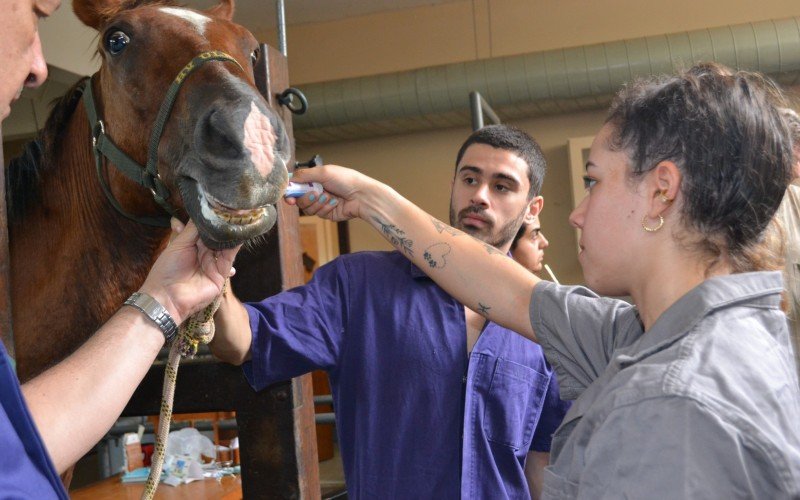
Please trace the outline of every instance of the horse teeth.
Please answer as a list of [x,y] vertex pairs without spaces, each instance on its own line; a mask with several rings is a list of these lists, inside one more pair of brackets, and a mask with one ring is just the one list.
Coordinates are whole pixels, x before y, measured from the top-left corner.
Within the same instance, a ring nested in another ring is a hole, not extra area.
[[211,207],[214,213],[221,219],[229,224],[242,225],[248,225],[255,222],[264,216],[266,212],[265,208],[261,208],[253,209],[241,215],[236,215],[222,209],[214,207]]

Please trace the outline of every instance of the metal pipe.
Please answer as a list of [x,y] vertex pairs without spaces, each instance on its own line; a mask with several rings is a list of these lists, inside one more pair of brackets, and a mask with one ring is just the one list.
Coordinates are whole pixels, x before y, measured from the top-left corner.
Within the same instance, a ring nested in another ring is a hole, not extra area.
[[475,131],[483,128],[484,123],[483,119],[483,115],[481,103],[481,97],[479,93],[475,91],[471,91],[469,95],[470,103],[472,130]]
[[472,91],[469,95],[472,121],[472,130],[475,131],[484,127],[484,112],[493,124],[500,124],[502,123],[499,117],[487,102],[483,98],[480,93],[476,91]]
[[[155,429],[152,422],[146,422],[142,424],[134,423],[116,423],[107,433],[106,438],[111,438],[121,436],[126,433],[134,432],[138,432],[139,425],[143,425],[145,429],[145,433],[154,433]],[[170,430],[177,430],[189,427],[193,427],[201,431],[208,431],[213,430],[213,424],[209,421],[195,421],[193,426],[191,421],[179,421],[170,423]],[[237,429],[237,424],[235,419],[226,419],[218,421],[218,428],[224,430]]]
[[316,424],[335,424],[335,413],[322,413],[315,415],[315,420]]
[[284,0],[276,0],[277,21],[278,43],[280,52],[286,57],[287,55],[286,31],[285,12]]
[[[143,425],[145,429],[144,434],[152,434],[156,431],[152,422],[145,422],[141,424],[137,423],[116,423],[107,433],[104,439],[113,439],[128,433],[133,433],[138,432],[139,425]],[[191,421],[184,421],[172,422],[170,425],[170,431],[184,429],[182,428],[193,427],[201,431],[211,431],[214,427],[212,422],[199,420],[194,422],[194,426]],[[316,423],[335,423],[335,415],[332,411],[327,413],[319,413],[315,415]],[[234,430],[238,428],[237,423],[235,419],[223,419],[218,422],[218,429],[225,430]]]
[[331,395],[322,395],[318,396],[314,396],[314,404],[316,405],[329,404],[333,404],[333,396]]
[[641,76],[673,72],[676,66],[687,67],[698,61],[716,61],[734,68],[758,71],[771,76],[784,86],[791,86],[800,81],[800,17],[788,18],[682,32],[436,66],[407,71],[303,85],[303,92],[314,105],[314,111],[294,118],[295,139],[305,143],[335,141],[448,127],[470,125],[463,104],[463,97],[473,90],[480,92],[507,121],[518,119],[606,107],[621,85]]

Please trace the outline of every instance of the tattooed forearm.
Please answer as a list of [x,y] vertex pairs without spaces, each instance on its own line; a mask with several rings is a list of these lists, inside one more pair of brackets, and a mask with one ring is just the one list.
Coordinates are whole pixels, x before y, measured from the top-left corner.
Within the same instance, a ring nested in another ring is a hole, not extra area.
[[484,315],[482,316],[487,316],[489,311],[492,308],[489,306],[479,302],[478,304],[479,306],[478,310],[479,314]]
[[503,255],[502,252],[493,246],[483,242],[480,242],[491,256],[495,254],[499,255]]
[[446,243],[437,243],[425,249],[423,257],[428,264],[430,268],[442,269],[442,268],[446,267],[446,257],[451,251],[450,245]]
[[440,235],[444,232],[454,237],[463,234],[459,231],[440,221],[432,217],[431,221]]
[[374,216],[373,220],[379,224],[381,228],[381,231],[390,242],[394,246],[400,250],[405,254],[413,257],[413,252],[412,248],[413,244],[413,240],[407,238],[404,231],[398,228],[393,224],[386,223]]
[[[469,237],[476,242],[484,247],[485,250],[491,255],[505,255],[495,247],[479,239],[474,236],[468,234]],[[458,233],[461,234],[467,234],[465,233]]]

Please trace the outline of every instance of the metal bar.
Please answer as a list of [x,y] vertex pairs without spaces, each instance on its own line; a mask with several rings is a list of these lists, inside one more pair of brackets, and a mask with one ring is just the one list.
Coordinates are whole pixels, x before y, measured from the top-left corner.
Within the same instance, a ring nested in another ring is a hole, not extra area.
[[284,0],[276,0],[277,22],[278,40],[279,50],[285,58],[287,55],[286,29]]
[[483,127],[484,122],[483,119],[483,114],[481,104],[482,99],[479,93],[475,91],[469,93],[471,115],[472,127],[473,132]]
[[332,395],[321,395],[317,396],[314,396],[314,404],[317,405],[329,404],[333,404],[333,399]]
[[335,424],[335,413],[321,413],[315,415],[315,424]]
[[[112,438],[121,436],[127,433],[138,432],[139,425],[143,425],[145,434],[153,434],[155,429],[153,422],[146,422],[142,424],[130,423],[118,423],[113,426],[106,435],[104,439]],[[214,429],[214,424],[210,421],[202,420],[198,419],[193,426],[191,421],[179,421],[170,423],[170,431],[179,430],[184,428],[193,427],[200,431],[209,431]],[[219,429],[228,430],[233,430],[237,429],[237,424],[235,418],[219,420],[217,424]]]
[[[104,441],[110,439],[114,439],[127,433],[137,433],[139,425],[143,425],[145,434],[154,434],[156,429],[152,422],[145,422],[141,424],[135,423],[116,423],[107,433],[98,445]],[[199,431],[210,431],[214,429],[213,422],[199,419],[193,422],[187,421],[174,421],[170,423],[170,432],[190,427],[196,428]],[[315,423],[320,424],[326,424],[335,423],[335,415],[333,412],[316,414],[315,419]],[[217,428],[223,430],[238,430],[238,425],[235,419],[222,419],[217,422]]]
[[501,124],[502,122],[500,118],[487,102],[482,97],[480,93],[476,91],[472,91],[469,95],[473,132],[484,127],[484,113],[493,124]]

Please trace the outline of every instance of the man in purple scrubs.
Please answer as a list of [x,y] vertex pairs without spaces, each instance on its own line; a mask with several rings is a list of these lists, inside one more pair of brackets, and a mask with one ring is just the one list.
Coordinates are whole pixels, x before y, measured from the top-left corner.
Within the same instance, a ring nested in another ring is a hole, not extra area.
[[[538,497],[543,467],[547,464],[551,437],[569,407],[559,399],[558,386],[539,346],[491,322],[455,301],[398,252],[363,252],[343,256],[320,268],[308,284],[245,306],[229,293],[216,317],[217,331],[211,347],[215,355],[228,362],[241,364],[254,389],[317,369],[326,370],[331,381],[340,444],[349,498],[513,498]],[[488,252],[509,253],[510,244],[522,223],[538,215],[543,203],[540,193],[546,163],[539,147],[531,137],[514,127],[490,126],[473,133],[458,152],[450,205],[450,224],[483,241]],[[432,265],[443,260],[434,247],[426,257]]]
[[[0,341],[0,498],[67,499],[67,494],[57,474],[73,464],[102,438],[117,418],[164,343],[165,337],[158,325],[133,307],[122,307],[92,338],[66,359],[20,387],[4,346]],[[219,294],[237,249],[217,253],[216,257],[199,242],[196,228],[189,224],[157,260],[149,276],[139,291],[166,306],[160,311],[178,324],[190,314],[201,308]],[[47,72],[37,28],[39,19],[52,14],[59,6],[61,0],[0,0],[0,121],[8,117],[11,102],[18,97],[23,86],[37,87],[45,80]]]

